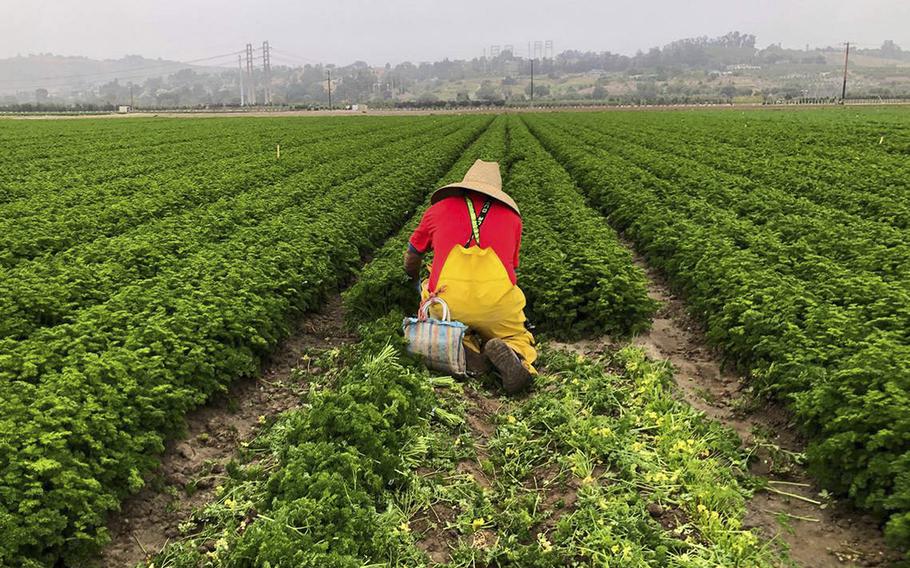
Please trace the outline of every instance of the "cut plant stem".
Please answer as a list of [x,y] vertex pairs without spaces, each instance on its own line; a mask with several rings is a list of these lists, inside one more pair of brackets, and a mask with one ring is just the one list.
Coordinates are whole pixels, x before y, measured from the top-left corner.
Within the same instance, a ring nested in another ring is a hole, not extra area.
[[769,486],[765,489],[771,492],[793,498],[814,504],[819,506],[823,504],[822,502],[813,499],[777,489]]
[[766,510],[764,508],[762,511],[769,514],[778,515],[782,515],[794,519],[810,522],[820,522],[820,519],[815,518],[795,515],[781,511]]

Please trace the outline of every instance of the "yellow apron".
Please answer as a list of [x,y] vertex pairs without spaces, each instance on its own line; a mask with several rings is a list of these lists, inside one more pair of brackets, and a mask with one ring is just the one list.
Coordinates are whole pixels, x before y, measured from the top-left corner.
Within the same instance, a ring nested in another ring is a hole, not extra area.
[[[465,197],[470,214],[474,239],[477,245],[467,247],[460,245],[451,250],[439,275],[436,288],[438,296],[448,304],[452,319],[466,324],[483,342],[495,338],[501,339],[519,355],[528,369],[536,374],[533,365],[537,358],[533,335],[524,327],[526,319],[523,310],[526,304],[525,296],[519,287],[512,283],[502,262],[492,247],[483,249],[479,245],[479,226],[471,200]],[[464,342],[466,348],[479,352],[480,344],[475,337],[469,335]],[[435,304],[431,309],[432,317],[441,317],[441,307]],[[430,297],[426,280],[421,288],[424,301]]]

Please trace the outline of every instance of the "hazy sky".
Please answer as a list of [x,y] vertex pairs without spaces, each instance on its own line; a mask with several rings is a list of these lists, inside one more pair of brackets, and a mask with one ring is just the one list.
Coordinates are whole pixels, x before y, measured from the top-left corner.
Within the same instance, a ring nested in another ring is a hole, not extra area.
[[374,64],[480,56],[486,46],[514,44],[517,56],[526,53],[528,40],[553,40],[557,52],[570,48],[628,53],[684,37],[721,35],[732,30],[757,34],[759,47],[778,42],[790,47],[837,44],[848,39],[870,48],[889,38],[910,50],[910,0],[570,0],[465,0],[445,2],[409,0],[322,0],[251,0],[243,2],[215,0],[0,0],[0,57],[43,52],[113,59],[130,53],[185,61],[236,51],[249,42],[259,46],[266,38],[276,50],[276,63],[309,60],[345,64],[360,58]]

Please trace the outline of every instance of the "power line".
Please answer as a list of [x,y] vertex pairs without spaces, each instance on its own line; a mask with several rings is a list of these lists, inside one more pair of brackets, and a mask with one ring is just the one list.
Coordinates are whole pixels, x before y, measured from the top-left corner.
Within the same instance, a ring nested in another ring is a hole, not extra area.
[[284,59],[291,60],[295,59],[303,62],[307,64],[319,64],[320,62],[309,58],[303,57],[287,51],[283,49],[278,49],[271,47],[272,54],[284,54]]
[[302,65],[298,62],[287,59],[275,53],[273,48],[270,59],[280,65],[292,67],[301,67]]

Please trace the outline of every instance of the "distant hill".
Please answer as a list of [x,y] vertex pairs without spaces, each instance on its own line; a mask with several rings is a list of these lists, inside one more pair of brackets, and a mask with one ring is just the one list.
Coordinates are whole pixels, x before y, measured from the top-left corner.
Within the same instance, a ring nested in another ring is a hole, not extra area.
[[156,77],[174,73],[183,69],[192,69],[198,72],[223,71],[223,69],[191,65],[163,59],[151,59],[136,55],[128,55],[120,59],[98,60],[80,56],[66,56],[50,54],[31,54],[0,60],[0,94],[14,94],[18,92],[30,92],[40,88],[53,92],[78,90],[109,82],[117,78],[120,83],[134,82],[139,84],[151,77]]

